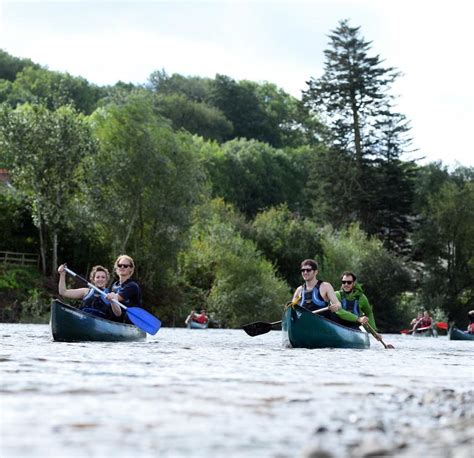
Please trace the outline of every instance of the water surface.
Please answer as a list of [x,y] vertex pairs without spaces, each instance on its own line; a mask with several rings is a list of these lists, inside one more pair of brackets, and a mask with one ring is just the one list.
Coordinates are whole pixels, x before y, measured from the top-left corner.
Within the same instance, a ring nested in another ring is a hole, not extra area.
[[241,330],[196,330],[164,328],[144,343],[60,343],[51,341],[49,327],[45,325],[0,324],[1,429],[0,456],[5,457],[229,457],[378,456],[415,456],[430,448],[429,456],[470,457],[473,449],[474,423],[473,342],[449,341],[447,337],[427,338],[386,334],[383,339],[397,348],[389,351],[373,339],[368,350],[323,349],[315,350],[283,348],[278,330],[252,339]]

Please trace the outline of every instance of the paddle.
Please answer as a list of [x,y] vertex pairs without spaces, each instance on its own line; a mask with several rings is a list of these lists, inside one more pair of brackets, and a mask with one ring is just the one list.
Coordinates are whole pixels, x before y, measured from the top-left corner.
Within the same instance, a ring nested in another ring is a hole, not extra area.
[[431,326],[427,326],[423,327],[414,329],[416,330],[410,329],[412,330],[404,330],[400,331],[400,333],[405,334],[409,334],[415,332],[423,331],[431,329]]
[[[272,322],[273,323],[265,322],[256,322],[252,323],[242,326],[242,329],[250,336],[254,336],[261,335],[267,333],[272,330],[274,326],[278,325],[282,323],[281,319],[280,321]],[[319,309],[311,312],[314,314],[317,314],[329,310],[329,307],[324,307],[326,308]],[[296,305],[298,302],[291,302],[291,305]]]
[[[115,303],[125,310],[130,321],[140,329],[149,334],[154,335],[157,333],[161,326],[160,320],[142,308],[136,307],[127,307],[115,299],[113,302]],[[106,293],[99,288],[65,266],[65,271],[71,275],[78,278],[101,295],[105,297]]]
[[[447,330],[449,329],[449,326],[447,322],[439,322],[435,323],[435,325],[438,329]],[[399,331],[402,334],[408,334],[414,332],[413,328],[409,330],[407,329]],[[432,326],[428,326],[426,327],[418,328],[414,331],[421,331],[429,329]]]
[[396,348],[394,346],[390,344],[386,344],[383,340],[381,335],[376,332],[369,323],[365,323],[367,324],[363,325],[366,330],[377,340],[382,343],[386,350],[387,349],[392,349]]

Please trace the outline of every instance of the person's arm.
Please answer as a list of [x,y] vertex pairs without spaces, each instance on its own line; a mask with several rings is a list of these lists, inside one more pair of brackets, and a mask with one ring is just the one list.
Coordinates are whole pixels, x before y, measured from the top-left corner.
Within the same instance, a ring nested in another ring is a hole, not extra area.
[[341,305],[340,302],[336,296],[335,292],[331,284],[327,282],[323,282],[320,289],[322,297],[324,298],[330,302],[329,309],[330,311],[335,312],[336,312],[341,309]]
[[[365,294],[362,294],[359,301],[359,308],[361,312],[367,319],[367,321],[372,328],[376,331],[377,331],[377,327],[375,322],[375,318],[373,312],[373,310]],[[362,321],[359,320],[363,325]]]
[[58,267],[59,278],[58,291],[59,295],[65,298],[74,299],[82,299],[85,297],[89,290],[88,288],[67,289],[65,279],[66,275],[65,268],[65,264]]
[[300,285],[296,290],[293,296],[292,301],[295,302],[300,296],[301,298],[301,291],[302,287]]
[[194,309],[187,317],[185,321],[186,326],[192,319],[195,314],[195,313]]
[[122,315],[122,308],[113,301],[117,301],[121,302],[122,301],[118,298],[120,297],[117,293],[113,292],[111,292],[106,295],[107,300],[109,300],[113,314],[117,317],[123,316]]
[[[139,302],[140,294],[140,290],[138,284],[133,282],[124,285],[119,294],[112,292],[107,295],[107,299],[111,301],[111,306],[114,314],[119,318],[123,313],[121,307],[114,302],[114,300],[118,301],[125,305],[130,306],[140,306]],[[129,303],[129,305],[126,304]]]

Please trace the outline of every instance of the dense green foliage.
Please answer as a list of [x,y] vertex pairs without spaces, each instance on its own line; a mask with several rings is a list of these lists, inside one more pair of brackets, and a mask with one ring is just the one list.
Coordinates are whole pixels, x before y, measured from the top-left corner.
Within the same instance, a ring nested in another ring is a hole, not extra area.
[[449,318],[464,326],[467,310],[474,308],[473,168],[450,170],[440,164],[419,165],[401,158],[409,147],[409,125],[402,114],[395,112],[390,86],[400,74],[392,67],[383,68],[381,58],[370,56],[370,44],[343,20],[330,35],[323,76],[310,79],[301,101],[268,82],[237,81],[223,74],[212,78],[188,77],[156,70],[142,87],[118,82],[114,87],[97,87],[82,78],[51,71],[0,51],[0,169],[8,170],[9,184],[0,182],[0,250],[40,253],[43,274],[16,266],[0,269],[1,318],[5,320],[37,320],[47,315],[48,302],[55,293],[57,263],[66,262],[77,272],[86,273],[97,262],[110,267],[118,254],[127,253],[135,259],[146,306],[169,325],[181,325],[190,309],[207,308],[214,326],[238,326],[254,320],[279,320],[283,306],[302,281],[298,266],[304,258],[315,258],[321,267],[320,277],[338,287],[341,271],[354,270],[374,307],[379,329],[397,331],[421,308],[436,312],[438,319]]
[[210,310],[223,326],[240,326],[246,322],[259,320],[262,315],[277,321],[282,311],[282,307],[287,301],[290,292],[286,283],[276,276],[272,264],[259,253],[256,246],[251,240],[243,238],[232,222],[236,217],[232,208],[225,205],[220,199],[196,209],[191,241],[189,249],[182,253],[180,266],[181,280],[186,285],[192,285],[193,289],[187,292],[189,298],[186,302],[197,308],[205,308]]
[[63,221],[68,218],[80,178],[77,167],[82,159],[93,154],[95,144],[89,130],[82,117],[68,106],[63,106],[54,111],[48,110],[44,105],[34,105],[24,104],[13,110],[3,105],[0,111],[0,152],[4,158],[11,174],[13,187],[17,188],[28,204],[35,225],[38,231],[43,273],[47,273],[47,252],[51,251],[51,270],[54,271],[57,265],[58,231]]

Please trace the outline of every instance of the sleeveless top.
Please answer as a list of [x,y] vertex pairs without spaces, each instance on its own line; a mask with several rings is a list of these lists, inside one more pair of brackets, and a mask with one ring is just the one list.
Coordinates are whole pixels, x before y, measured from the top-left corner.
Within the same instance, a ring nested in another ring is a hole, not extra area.
[[318,280],[315,286],[312,290],[308,291],[305,289],[305,285],[302,285],[301,294],[301,300],[300,305],[310,311],[314,311],[321,308],[327,307],[329,304],[329,302],[325,301],[320,293],[320,287],[322,282]]

